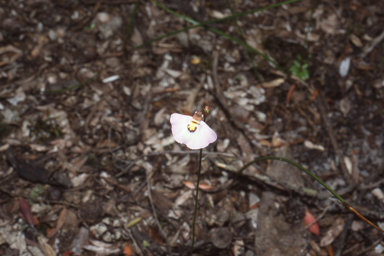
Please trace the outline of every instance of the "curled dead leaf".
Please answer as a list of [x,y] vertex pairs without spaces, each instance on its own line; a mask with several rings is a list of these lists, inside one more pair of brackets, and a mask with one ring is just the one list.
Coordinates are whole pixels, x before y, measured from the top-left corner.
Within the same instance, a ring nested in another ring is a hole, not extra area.
[[239,240],[235,241],[233,248],[233,255],[236,256],[244,255],[244,241],[242,240]]
[[34,227],[34,223],[33,216],[30,205],[29,204],[24,198],[20,198],[19,201],[19,207],[25,221],[32,227]]
[[280,86],[283,82],[284,84],[285,79],[281,78],[277,79],[271,81],[265,82],[261,85],[265,88],[272,88]]
[[[214,187],[207,184],[201,183],[199,185],[199,189],[204,190],[210,190],[214,188]],[[195,184],[189,181],[183,181],[183,183],[187,188],[192,189],[196,189],[196,188]]]
[[305,140],[304,142],[304,146],[310,149],[315,149],[320,151],[324,151],[326,149],[321,145],[319,145],[315,144],[308,140]]
[[334,240],[334,239],[338,237],[342,231],[343,231],[345,222],[343,218],[340,217],[336,219],[336,220],[326,233],[326,235],[321,239],[320,244],[321,247],[325,247],[331,244]]
[[361,48],[363,45],[362,40],[361,42],[360,38],[353,34],[351,34],[350,37],[351,42],[357,47]]
[[259,142],[261,145],[269,147],[272,146],[271,142],[268,141],[263,139],[260,139]]

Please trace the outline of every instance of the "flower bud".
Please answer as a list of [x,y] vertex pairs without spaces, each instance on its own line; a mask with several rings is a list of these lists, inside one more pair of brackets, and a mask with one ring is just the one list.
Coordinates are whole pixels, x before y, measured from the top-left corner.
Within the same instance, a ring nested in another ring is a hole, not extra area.
[[205,118],[209,115],[211,108],[212,107],[206,106],[205,105],[203,112],[203,114]]

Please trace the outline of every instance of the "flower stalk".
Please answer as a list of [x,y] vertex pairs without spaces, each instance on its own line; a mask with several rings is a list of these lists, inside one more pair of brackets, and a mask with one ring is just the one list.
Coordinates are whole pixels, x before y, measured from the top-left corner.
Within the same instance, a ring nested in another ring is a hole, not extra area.
[[217,140],[217,135],[205,122],[206,117],[209,115],[211,109],[209,106],[205,106],[203,111],[196,111],[193,116],[183,115],[177,113],[171,114],[170,120],[172,127],[172,133],[175,140],[176,141],[182,144],[184,144],[189,148],[193,150],[199,149],[200,151],[199,158],[197,183],[196,187],[195,202],[193,219],[192,230],[192,244],[190,254],[192,256],[193,252],[194,245],[195,239],[195,227],[197,212],[199,187],[201,171],[202,153],[202,149],[206,147]]
[[200,178],[201,171],[202,153],[202,149],[200,149],[199,159],[198,172],[197,182],[196,189],[195,201],[194,212],[192,227],[192,242],[190,255],[192,256],[193,252],[194,245],[195,239],[195,226],[197,213],[198,201],[198,197]]

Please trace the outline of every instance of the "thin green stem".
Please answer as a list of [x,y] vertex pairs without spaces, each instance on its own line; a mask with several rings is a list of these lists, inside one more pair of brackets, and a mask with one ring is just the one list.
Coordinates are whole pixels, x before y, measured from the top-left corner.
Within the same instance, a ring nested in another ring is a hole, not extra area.
[[295,166],[309,175],[316,180],[330,192],[349,210],[356,214],[356,215],[364,221],[384,234],[384,230],[374,224],[363,216],[357,211],[339,195],[327,185],[319,178],[311,172],[305,168],[293,161],[285,158],[272,156],[268,156],[264,157],[260,157],[248,163],[238,170],[236,175],[239,176],[246,168],[255,163],[260,161],[267,160],[277,160],[289,163],[290,164]]
[[193,252],[195,237],[195,225],[197,213],[198,199],[199,186],[201,170],[202,154],[202,149],[200,149],[199,162],[198,172],[198,176],[197,180],[196,189],[195,204],[193,221],[192,228],[192,243],[190,255],[192,256]]
[[326,184],[319,178],[311,172],[305,168],[293,161],[285,158],[272,156],[267,156],[265,157],[260,157],[248,163],[241,168],[237,171],[237,175],[239,175],[247,168],[251,165],[257,162],[265,160],[277,160],[289,163],[290,164],[295,166],[305,172],[309,175],[316,180],[330,192],[342,203],[344,204],[346,203],[344,199],[340,196]]
[[147,41],[139,45],[132,48],[132,51],[134,51],[138,49],[148,45],[154,42],[161,40],[161,39],[169,37],[175,35],[179,33],[184,32],[189,30],[201,26],[199,25],[196,25],[192,26],[175,31],[161,36],[155,38]]
[[[205,26],[209,24],[237,18],[243,16],[257,12],[269,9],[283,5],[295,2],[302,1],[300,0],[290,0],[261,8],[252,10],[245,12],[233,15],[223,18],[200,23],[190,18],[171,10],[165,6],[153,0],[149,1],[154,4],[160,8],[170,13],[191,23],[195,25],[185,29],[170,33],[168,36],[176,34],[183,31],[188,30],[195,27],[201,26]],[[267,56],[261,53],[252,47],[245,43],[227,34],[213,28],[207,27],[207,29],[228,39],[244,47],[248,51],[252,52],[260,56],[272,64],[284,73],[286,73],[278,64]],[[150,42],[151,43],[167,36],[167,35],[153,39]],[[134,48],[134,50],[148,44],[149,42],[147,42]]]
[[[253,69],[256,77],[259,83],[262,84],[262,81],[257,70],[255,63],[249,50],[246,50],[248,58],[251,63]],[[237,28],[239,32],[240,36],[242,40],[242,41],[246,43],[246,39],[245,38],[242,30],[238,23],[238,19],[237,16],[234,20]],[[226,2],[230,10],[232,15],[234,15],[236,14],[230,3],[230,0],[226,0]]]
[[193,24],[199,24],[199,26],[204,26],[212,23],[216,23],[235,18],[244,16],[265,10],[266,10],[277,7],[282,5],[300,1],[302,0],[290,0],[275,4],[256,9],[251,10],[246,12],[244,12],[229,16],[219,19],[212,20],[201,23],[199,23],[193,20],[169,9],[165,6],[153,0],[149,0],[152,1],[150,2],[163,9],[179,17],[188,21]]
[[130,38],[133,25],[133,21],[138,8],[138,6],[140,2],[140,0],[137,0],[136,2],[130,18],[126,34],[125,42],[127,42],[129,39]]
[[[233,19],[239,17],[259,11],[265,10],[285,4],[296,2],[302,0],[291,0],[281,3],[272,5],[262,8],[229,16],[224,18],[206,22],[200,23],[190,18],[180,14],[153,0],[149,0],[154,4],[164,10],[176,16],[197,26],[204,26],[211,23],[216,22],[223,21],[229,19]],[[206,27],[207,29],[240,45],[244,47],[248,51],[252,52],[262,57],[266,60],[271,63],[281,71],[284,73],[286,72],[274,61],[267,56],[268,55],[263,54],[247,44],[219,30],[210,27]]]
[[[315,7],[317,4],[317,0],[314,0],[314,2],[313,5],[312,3],[311,4],[311,10],[309,18],[308,25],[306,28],[305,34],[306,36],[305,35],[305,40],[304,45],[307,50],[308,48],[308,36],[310,29],[312,25],[313,15],[315,8]],[[310,2],[313,2],[313,1],[312,1]]]

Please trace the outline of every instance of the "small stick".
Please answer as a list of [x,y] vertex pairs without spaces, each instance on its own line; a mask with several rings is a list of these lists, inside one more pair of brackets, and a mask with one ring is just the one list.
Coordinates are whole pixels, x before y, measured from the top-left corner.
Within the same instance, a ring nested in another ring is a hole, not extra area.
[[308,229],[313,225],[316,223],[323,217],[330,207],[330,205],[328,205],[323,211],[316,219],[316,220],[311,223],[304,228],[304,229]]
[[347,168],[345,164],[343,154],[342,154],[335,136],[334,133],[332,126],[327,116],[324,97],[322,93],[319,93],[319,102],[318,106],[324,123],[333,147],[335,152],[339,159],[340,163],[341,170],[346,181],[348,185],[348,190],[350,191],[354,189],[356,185],[353,180],[351,176],[348,172]]
[[[131,162],[128,166],[115,176],[117,178],[123,175],[128,172],[128,170],[134,166],[136,162],[146,157],[151,156],[155,156],[167,154],[199,154],[199,151],[164,151],[160,152],[157,152],[146,154],[136,158],[136,159]],[[236,157],[232,154],[217,152],[204,152],[205,155],[220,155],[224,157]],[[121,169],[119,166],[118,169]]]

